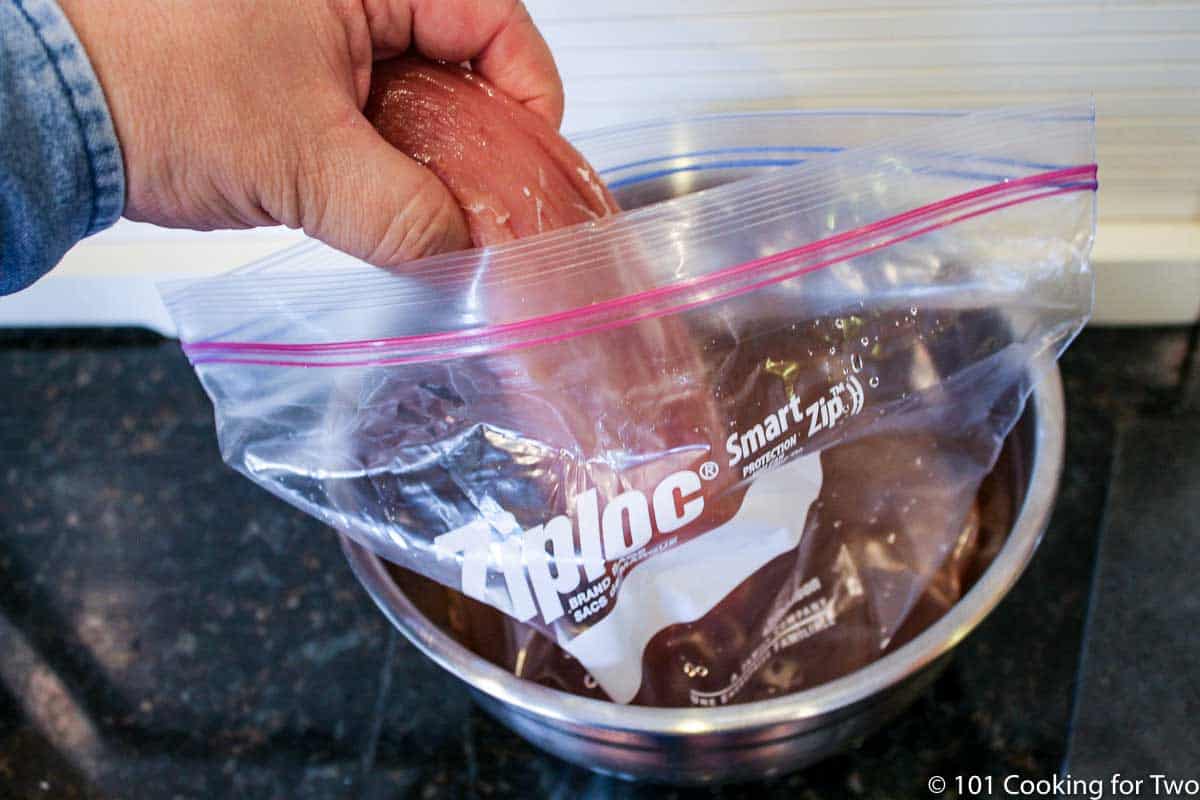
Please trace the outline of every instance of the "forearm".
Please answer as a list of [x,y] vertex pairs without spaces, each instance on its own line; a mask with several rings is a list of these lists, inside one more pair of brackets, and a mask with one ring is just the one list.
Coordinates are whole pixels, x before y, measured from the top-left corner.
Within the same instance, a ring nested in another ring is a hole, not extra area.
[[65,16],[52,0],[0,0],[0,295],[26,287],[55,265],[74,243],[113,224],[121,215],[125,200],[125,180],[121,153],[104,95],[86,55]]

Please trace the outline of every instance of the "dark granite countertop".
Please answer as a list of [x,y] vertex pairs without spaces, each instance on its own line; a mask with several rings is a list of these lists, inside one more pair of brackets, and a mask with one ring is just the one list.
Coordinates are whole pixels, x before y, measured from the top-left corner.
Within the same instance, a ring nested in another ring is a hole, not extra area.
[[[225,468],[217,453],[210,406],[177,345],[137,331],[0,332],[0,797],[188,798],[704,796],[737,797],[926,797],[929,776],[1021,774],[1039,778],[1075,768],[1099,772],[1200,768],[1194,681],[1196,591],[1180,579],[1195,567],[1196,515],[1180,512],[1200,491],[1200,414],[1196,414],[1195,332],[1187,329],[1086,330],[1062,362],[1068,402],[1068,457],[1059,502],[1041,550],[1013,593],[959,649],[949,669],[900,720],[846,752],[805,772],[762,783],[704,791],[635,786],[585,773],[541,753],[474,709],[461,685],[427,661],[389,627],[351,575],[332,533]],[[1182,692],[1127,690],[1155,668]],[[1156,587],[1171,587],[1188,602],[1173,606],[1154,602]],[[1136,753],[1112,733],[1141,725]],[[1137,547],[1139,526],[1153,522],[1154,547]],[[1126,652],[1139,652],[1138,670],[1126,666]],[[1170,657],[1155,663],[1157,645],[1169,646]]]

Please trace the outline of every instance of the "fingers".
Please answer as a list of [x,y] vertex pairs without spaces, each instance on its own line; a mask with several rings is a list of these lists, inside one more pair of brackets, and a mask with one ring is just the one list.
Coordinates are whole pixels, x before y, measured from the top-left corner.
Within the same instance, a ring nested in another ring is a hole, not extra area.
[[314,147],[299,182],[301,227],[311,236],[376,265],[388,267],[436,253],[462,249],[471,245],[466,224],[459,207],[448,190],[433,174],[387,143],[363,118],[328,135],[319,147]]
[[523,3],[516,2],[512,11],[481,54],[472,60],[480,73],[507,94],[542,116],[556,129],[561,125],[564,108],[563,87],[551,51],[530,17]]
[[542,116],[557,129],[563,114],[563,93],[561,81],[550,50],[522,3],[517,0],[368,0],[364,3],[377,55],[395,55],[413,46],[426,57],[456,62],[470,60],[478,72],[507,94]]

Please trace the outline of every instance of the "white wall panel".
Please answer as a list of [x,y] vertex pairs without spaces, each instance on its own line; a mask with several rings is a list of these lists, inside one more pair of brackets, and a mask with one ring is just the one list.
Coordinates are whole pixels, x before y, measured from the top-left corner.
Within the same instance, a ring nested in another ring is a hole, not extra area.
[[852,0],[846,3],[763,0],[736,3],[713,0],[595,0],[585,3],[562,0],[528,0],[527,4],[557,54],[569,97],[566,128],[573,130],[667,114],[780,107],[969,107],[1057,100],[1089,95],[1096,97],[1104,219],[1196,220],[1200,215],[1200,2],[1104,2],[1013,0],[1002,2]]
[[[1195,317],[1200,297],[1200,2],[1085,2],[1077,0],[643,0],[525,0],[557,55],[568,95],[566,131],[684,113],[777,108],[864,107],[964,108],[1094,97],[1097,105],[1102,219],[1095,260],[1101,275],[1098,318],[1127,321],[1185,321]],[[161,309],[113,308],[94,302],[83,308],[70,300],[91,277],[108,276],[121,283],[144,281],[164,266],[186,275],[223,270],[296,238],[285,231],[201,234],[170,232],[125,223],[76,249],[35,295],[0,302],[0,324],[108,321],[145,317],[151,324],[162,325]],[[153,293],[131,290],[89,295],[145,304]]]

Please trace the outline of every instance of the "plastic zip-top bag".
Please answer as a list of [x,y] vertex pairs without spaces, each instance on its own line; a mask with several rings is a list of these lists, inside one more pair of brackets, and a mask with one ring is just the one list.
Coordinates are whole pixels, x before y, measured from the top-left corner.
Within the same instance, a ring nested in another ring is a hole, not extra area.
[[1090,313],[1096,177],[1089,105],[965,112],[805,112],[701,117],[604,130],[572,140],[625,210],[528,238],[381,270],[311,242],[221,277],[169,286],[165,294],[185,348],[214,403],[224,459],[253,480],[387,559],[499,610],[513,622],[494,632],[518,673],[554,684],[546,659],[577,662],[584,690],[622,703],[717,705],[799,690],[878,658],[935,586],[946,604],[955,600],[953,570],[978,543],[980,489],[1043,364],[1060,354]]

